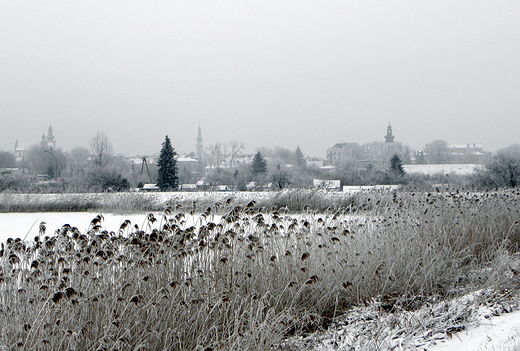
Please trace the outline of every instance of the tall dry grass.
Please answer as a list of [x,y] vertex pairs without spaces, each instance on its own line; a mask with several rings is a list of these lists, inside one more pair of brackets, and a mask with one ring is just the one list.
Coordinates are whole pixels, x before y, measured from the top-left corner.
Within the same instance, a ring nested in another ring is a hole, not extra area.
[[[148,222],[159,222],[161,230],[149,231],[126,222],[115,232],[103,231],[102,215],[93,219],[88,232],[80,233],[77,228],[66,226],[51,234],[43,233],[31,243],[10,239],[3,248],[0,259],[0,347],[42,350],[266,350],[273,348],[285,337],[326,328],[331,319],[347,311],[349,307],[379,297],[385,300],[388,312],[396,307],[414,309],[429,299],[451,296],[476,287],[516,288],[515,275],[508,263],[508,256],[517,251],[519,242],[520,195],[516,192],[469,194],[413,193],[367,194],[345,207],[316,212],[308,205],[301,214],[290,214],[285,206],[275,211],[262,210],[254,201],[246,204],[218,203],[206,208],[199,218],[200,228],[186,227],[187,216],[196,216],[197,203],[181,213],[169,207],[161,218],[147,217]],[[229,210],[216,224],[213,215],[224,207]]]
[[[302,212],[306,208],[311,208],[318,211],[343,208],[355,203],[359,197],[364,198],[364,194],[352,196],[338,192],[330,192],[312,189],[290,189],[278,192],[183,192],[161,193],[132,192],[110,193],[72,193],[50,194],[32,194],[0,193],[0,212],[83,212],[88,211],[105,213],[109,212],[130,214],[162,211],[166,206],[174,207],[181,206],[183,210],[191,209],[193,203],[196,202],[197,210],[202,211],[218,202],[225,204],[228,199],[232,199],[234,205],[244,206],[253,200],[257,203],[257,207],[273,210],[284,207],[293,212]],[[224,214],[232,208],[224,205],[216,210]]]

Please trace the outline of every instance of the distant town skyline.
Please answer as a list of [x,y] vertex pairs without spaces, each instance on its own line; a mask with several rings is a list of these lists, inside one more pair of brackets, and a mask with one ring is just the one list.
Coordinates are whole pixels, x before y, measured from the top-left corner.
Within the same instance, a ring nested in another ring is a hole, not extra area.
[[[307,157],[320,157],[324,159],[328,159],[328,150],[338,144],[349,143],[359,144],[360,146],[374,142],[389,143],[399,143],[406,147],[410,147],[410,152],[421,151],[429,143],[436,140],[441,140],[446,141],[449,147],[465,148],[478,146],[481,150],[485,147],[480,143],[464,143],[454,144],[442,139],[436,139],[423,143],[421,147],[413,148],[408,144],[396,140],[391,123],[386,126],[386,135],[379,140],[373,140],[360,143],[345,141],[328,145],[325,150],[323,156],[319,155],[303,154]],[[42,134],[38,142],[21,142],[17,139],[14,146],[15,156],[17,148],[24,149],[28,149],[33,145],[45,145],[52,149],[56,147],[66,152],[76,147],[84,147],[89,150],[89,145],[76,145],[69,148],[65,148],[58,143],[54,135],[53,129],[51,124],[49,124],[47,132]],[[213,144],[205,145],[201,125],[199,124],[197,128],[197,135],[195,140],[193,149],[186,149],[186,151],[182,151],[174,146],[174,148],[179,155],[193,154],[199,157],[209,151],[208,149],[217,144]],[[305,148],[304,144],[293,148],[276,145],[270,147],[262,145],[253,150],[249,150],[245,148],[240,148],[243,154],[252,154],[256,153],[258,149],[282,147],[293,151],[298,147]],[[154,156],[158,156],[159,152],[127,154],[115,150],[115,154],[120,154],[129,157]],[[236,140],[231,141],[220,141],[216,143],[228,144],[238,141],[241,145],[245,145],[242,141]],[[1,150],[4,151],[14,151],[12,150]],[[491,150],[485,150],[487,153]],[[229,145],[225,146],[229,149]]]
[[351,142],[361,144],[384,139],[387,123],[392,124],[396,141],[417,149],[438,138],[452,144],[479,143],[490,152],[520,142],[520,71],[518,64],[520,53],[520,2],[497,0],[417,2],[413,0],[365,1],[249,1],[143,2],[135,0],[106,2],[99,0],[72,2],[63,0],[36,2],[23,1],[0,2],[0,150],[13,151],[15,141],[37,143],[51,122],[58,147],[68,150],[76,146],[88,147],[88,141],[99,131],[106,134],[117,153],[129,155],[158,153],[165,135],[169,135],[176,151],[185,153],[196,150],[197,129],[200,122],[205,145],[237,140],[244,143],[246,152],[251,153],[260,147],[282,147],[293,150],[299,145],[305,155],[324,157],[328,147],[336,143]]

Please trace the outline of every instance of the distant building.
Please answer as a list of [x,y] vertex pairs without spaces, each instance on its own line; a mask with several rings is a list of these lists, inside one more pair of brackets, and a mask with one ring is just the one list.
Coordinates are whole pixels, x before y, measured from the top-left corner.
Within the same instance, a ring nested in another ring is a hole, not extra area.
[[177,163],[177,167],[179,171],[184,171],[192,173],[194,172],[198,172],[199,168],[199,165],[200,161],[194,158],[188,157],[190,156],[177,156],[176,159]]
[[392,128],[390,124],[390,122],[387,128],[387,133],[385,137],[385,141],[386,143],[390,143],[394,142],[394,138],[395,138],[392,133]]
[[471,163],[478,163],[484,155],[484,150],[482,144],[465,144],[463,145],[448,145],[448,152],[453,163],[462,163],[466,164]]
[[147,183],[146,185],[145,183],[141,189],[143,191],[160,191],[160,189],[156,184],[152,183]]
[[54,136],[53,135],[53,130],[51,125],[49,125],[47,137],[44,133],[42,136],[42,139],[40,144],[43,148],[51,150],[55,149],[56,144],[56,140]]
[[[24,143],[15,141],[14,154],[17,162],[22,162],[26,161],[26,157],[29,150],[34,146],[39,144],[36,143]],[[48,150],[52,150],[56,148],[56,140],[53,134],[53,130],[51,125],[49,125],[48,131],[47,135],[43,134],[40,142],[40,146]]]
[[204,153],[203,150],[203,141],[202,137],[200,123],[198,129],[198,134],[196,144],[196,155],[202,162]]
[[482,144],[471,144],[449,145],[442,141],[433,142],[424,146],[423,150],[418,150],[415,155],[415,164],[463,164],[476,164],[480,162],[485,154]]
[[14,154],[17,162],[23,162],[26,160],[26,156],[28,152],[33,144],[27,143],[20,143],[16,140],[15,143]]
[[[389,123],[387,127],[387,132],[384,143],[380,142],[376,142],[369,144],[365,148],[356,143],[338,143],[327,150],[327,163],[330,165],[341,165],[350,164],[354,162],[361,162],[365,164],[374,163],[384,163],[390,158],[387,153],[399,152],[401,145],[400,143],[393,143],[395,138],[392,131],[392,127]],[[374,156],[378,156],[375,159]]]
[[343,164],[350,162],[356,161],[364,158],[364,150],[359,144],[355,143],[337,143],[332,147],[327,150],[327,160],[330,165],[334,165]]

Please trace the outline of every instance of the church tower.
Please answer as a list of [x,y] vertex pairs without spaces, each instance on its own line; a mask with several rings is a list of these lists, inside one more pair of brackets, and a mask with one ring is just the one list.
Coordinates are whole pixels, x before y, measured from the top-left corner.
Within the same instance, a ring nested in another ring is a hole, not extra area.
[[394,142],[394,137],[392,133],[392,128],[390,124],[390,122],[387,128],[387,133],[385,137],[385,141],[386,143],[390,143]]
[[201,131],[200,123],[199,123],[197,140],[196,147],[196,153],[200,160],[204,159],[203,158],[203,142],[202,138]]
[[55,148],[56,142],[56,140],[54,136],[53,135],[53,130],[51,125],[49,125],[47,137],[44,133],[42,136],[41,146],[43,147],[51,150]]

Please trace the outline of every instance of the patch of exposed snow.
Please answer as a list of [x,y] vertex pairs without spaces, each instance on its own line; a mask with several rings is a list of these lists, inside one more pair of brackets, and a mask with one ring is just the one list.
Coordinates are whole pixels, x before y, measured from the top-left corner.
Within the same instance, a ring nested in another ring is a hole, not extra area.
[[453,335],[451,339],[446,339],[427,349],[429,351],[469,351],[500,350],[509,351],[518,350],[520,346],[520,311],[513,311],[515,312],[505,314],[487,319],[477,325],[468,327],[466,330]]
[[[86,233],[91,221],[97,214],[93,212],[39,212],[35,213],[0,213],[0,242],[4,242],[9,238],[21,238],[30,241],[35,237],[39,235],[40,223],[45,222],[46,231],[45,235],[53,235],[56,230],[67,224],[77,227],[81,233]],[[154,213],[157,220],[154,224],[147,221],[147,214],[141,214],[125,215],[104,213],[101,225],[101,229],[117,232],[122,224],[125,220],[130,220],[132,226],[137,225],[144,230],[150,230],[156,228],[160,228],[161,224],[162,213]],[[186,217],[185,227],[196,226],[200,216],[196,215]]]
[[405,172],[410,174],[415,173],[432,175],[439,174],[445,175],[446,174],[455,174],[464,175],[471,174],[475,173],[475,170],[480,168],[483,166],[476,164],[422,164],[418,165],[404,165]]
[[519,295],[512,296],[508,293],[500,294],[491,288],[474,292],[450,301],[442,301],[432,298],[416,311],[406,311],[396,303],[391,307],[396,311],[389,313],[384,311],[388,301],[375,300],[367,306],[356,307],[335,321],[328,330],[303,337],[290,338],[276,347],[280,350],[303,350],[326,351],[338,350],[357,351],[379,350],[383,351],[400,350],[442,351],[465,350],[479,351],[488,350],[514,350],[501,347],[509,344],[514,345],[520,342],[520,326]]

